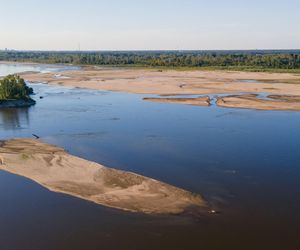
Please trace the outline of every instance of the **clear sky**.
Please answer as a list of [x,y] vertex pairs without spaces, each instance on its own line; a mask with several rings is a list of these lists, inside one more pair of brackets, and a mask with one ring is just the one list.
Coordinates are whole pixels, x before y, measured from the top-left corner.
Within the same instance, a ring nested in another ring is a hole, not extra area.
[[126,50],[191,49],[279,49],[300,48],[300,0],[121,0],[25,0],[0,0],[0,49],[5,48],[31,50],[77,50],[80,44],[82,50]]

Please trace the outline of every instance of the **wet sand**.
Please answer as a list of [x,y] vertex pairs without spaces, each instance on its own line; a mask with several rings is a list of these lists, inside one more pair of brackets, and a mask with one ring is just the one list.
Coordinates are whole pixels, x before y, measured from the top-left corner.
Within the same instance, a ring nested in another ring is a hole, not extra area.
[[[218,105],[223,107],[240,108],[253,108],[265,110],[298,110],[298,103],[292,103],[295,99],[300,98],[300,74],[284,73],[244,72],[226,71],[187,71],[144,69],[116,68],[98,67],[88,66],[90,67],[84,67],[80,70],[61,72],[58,77],[56,73],[36,73],[28,72],[21,75],[28,81],[33,82],[42,82],[50,84],[57,84],[70,87],[76,87],[100,90],[117,91],[141,94],[152,94],[164,96],[181,95],[229,94],[252,93],[250,94],[265,93],[277,96],[296,96],[293,100],[290,98],[279,98],[281,102],[273,102],[269,100],[258,99],[253,97],[250,98],[242,96],[235,99],[231,96],[219,98]],[[207,106],[206,101],[198,100],[194,98],[177,99],[167,98],[146,98],[144,100],[167,103],[172,103]]]
[[272,99],[284,101],[295,102],[300,102],[300,96],[296,96],[290,95],[291,96],[285,95],[270,95],[267,97]]
[[23,176],[32,180],[52,191],[70,195],[102,205],[127,211],[151,214],[178,214],[186,212],[199,212],[207,209],[206,203],[201,196],[150,178],[139,175],[134,173],[122,171],[106,167],[99,164],[76,157],[67,153],[62,149],[55,146],[44,143],[39,140],[29,139],[15,139],[6,141],[0,141],[0,169],[18,175]]
[[259,98],[257,94],[249,94],[245,95],[234,95],[217,98],[217,105],[222,107],[233,108],[243,108],[247,109],[266,110],[277,110],[296,111],[300,111],[300,104],[299,97],[294,98],[277,96],[267,96],[272,99],[263,99]]
[[142,100],[148,101],[161,103],[180,104],[190,105],[197,106],[210,106],[210,98],[207,96],[203,96],[205,97],[191,98],[145,98]]

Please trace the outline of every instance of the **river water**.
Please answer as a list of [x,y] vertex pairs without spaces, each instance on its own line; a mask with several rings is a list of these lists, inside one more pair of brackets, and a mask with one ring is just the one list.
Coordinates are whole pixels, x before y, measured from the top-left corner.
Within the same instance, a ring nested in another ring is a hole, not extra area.
[[[0,110],[0,139],[27,137],[37,134],[45,141],[65,148],[68,152],[113,168],[131,171],[163,181],[203,195],[213,208],[221,213],[194,218],[187,216],[153,216],[130,213],[104,207],[66,195],[51,192],[27,179],[0,171],[0,249],[8,250],[41,249],[230,249],[299,249],[300,245],[300,112],[261,111],[210,107],[200,107],[146,102],[141,99],[147,95],[128,94],[116,92],[98,91],[41,84],[33,84],[37,106],[24,109],[10,109]],[[0,75],[25,71],[60,71],[66,68],[43,65],[33,65],[25,66],[0,64]]]

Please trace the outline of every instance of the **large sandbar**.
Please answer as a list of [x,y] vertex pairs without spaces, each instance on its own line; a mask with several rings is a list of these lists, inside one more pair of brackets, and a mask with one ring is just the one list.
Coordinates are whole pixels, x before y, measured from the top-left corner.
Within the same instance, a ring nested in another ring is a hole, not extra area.
[[[284,73],[246,72],[224,71],[204,71],[200,70],[186,71],[147,69],[117,68],[91,67],[84,67],[80,70],[62,72],[58,75],[55,73],[24,73],[22,76],[27,80],[31,82],[44,82],[50,84],[58,84],[64,86],[86,88],[100,90],[118,91],[142,94],[169,95],[191,95],[226,94],[230,95],[227,99],[226,104],[223,102],[226,98],[220,98],[217,104],[224,107],[241,108],[252,108],[272,110],[299,110],[296,99],[300,97],[300,74]],[[265,93],[278,96],[294,96],[294,100],[278,99],[276,103],[269,100],[250,99],[242,97],[237,99],[232,100],[232,94],[237,95],[242,93],[250,93],[252,94]],[[145,98],[149,101],[177,103],[194,105],[197,101],[195,98],[187,99],[189,98],[175,100],[166,98],[161,99],[155,98]],[[245,105],[239,104],[240,101],[247,102]],[[250,101],[255,101],[255,105],[250,103]],[[205,102],[199,102],[198,103],[205,104]]]
[[93,162],[68,154],[62,149],[55,146],[44,143],[38,140],[28,139],[13,139],[15,140],[0,141],[0,169],[14,174],[26,177],[36,182],[52,191],[70,195],[106,206],[134,212],[139,212],[153,214],[178,214],[188,211],[200,211],[206,208],[206,204],[201,196],[153,179],[129,172],[122,171],[106,167],[97,163]]

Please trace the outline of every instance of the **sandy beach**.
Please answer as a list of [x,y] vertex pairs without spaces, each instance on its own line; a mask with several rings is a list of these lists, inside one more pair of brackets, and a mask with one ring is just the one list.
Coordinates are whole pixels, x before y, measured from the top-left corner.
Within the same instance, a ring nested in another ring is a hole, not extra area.
[[102,205],[127,211],[151,214],[179,214],[188,211],[192,211],[196,212],[207,208],[205,202],[201,196],[150,178],[139,175],[134,173],[122,171],[106,167],[99,164],[76,157],[66,153],[63,149],[32,139],[16,139],[7,141],[0,141],[0,169],[18,175],[23,176],[32,180],[52,191],[70,195]]
[[[263,93],[267,93],[271,95],[290,96],[300,97],[300,74],[282,73],[246,72],[224,71],[181,71],[171,70],[143,69],[117,68],[91,67],[84,67],[80,70],[60,72],[60,74],[52,73],[35,73],[29,72],[21,74],[28,82],[42,82],[50,84],[55,84],[72,87],[86,88],[100,90],[116,91],[143,94],[149,94],[165,96],[190,95],[224,94],[235,95],[246,93],[252,94]],[[284,110],[299,110],[295,98],[287,100],[282,98],[271,104],[270,100],[263,100],[255,101],[255,108],[265,110]],[[153,97],[144,100],[167,103],[171,103],[206,106],[206,101],[198,100],[194,98],[176,99],[166,98],[160,99]],[[228,104],[229,98],[226,105],[220,100],[226,100],[222,97],[216,104],[225,107],[238,108],[243,107],[245,108],[254,106],[249,104],[249,99],[247,99],[247,104],[239,104],[246,98],[240,97],[239,102],[233,101]]]

